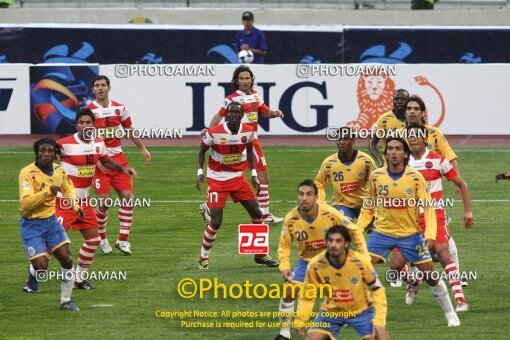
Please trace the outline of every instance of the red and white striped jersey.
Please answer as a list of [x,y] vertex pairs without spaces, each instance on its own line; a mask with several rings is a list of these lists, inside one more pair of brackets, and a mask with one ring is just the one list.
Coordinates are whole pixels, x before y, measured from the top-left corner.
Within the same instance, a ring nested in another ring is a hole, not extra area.
[[132,126],[131,119],[125,106],[117,102],[110,100],[107,108],[103,107],[95,101],[91,102],[87,107],[89,109],[95,114],[95,128],[98,129],[98,136],[102,137],[107,148],[107,152],[109,156],[113,156],[122,152],[121,139],[116,137],[115,131],[121,127],[128,128]]
[[61,165],[64,169],[74,185],[77,198],[87,198],[90,186],[95,172],[96,164],[98,160],[104,161],[109,159],[103,139],[96,138],[93,142],[88,143],[81,141],[76,132],[75,134],[61,139],[57,142],[64,154],[61,158]]
[[208,162],[207,177],[219,181],[226,181],[243,175],[243,171],[246,167],[247,157],[246,146],[251,144],[257,137],[254,130],[248,124],[241,124],[237,134],[233,135],[227,126],[227,122],[219,125],[211,127],[202,139],[202,144],[210,147],[209,152],[210,153]]
[[269,109],[267,105],[264,102],[261,95],[254,90],[247,94],[239,90],[238,90],[225,98],[222,106],[218,113],[219,117],[220,116],[225,118],[227,105],[233,101],[239,102],[243,105],[244,115],[241,122],[250,126],[256,132],[258,128],[258,114],[265,114]]
[[412,155],[410,156],[409,165],[420,172],[427,182],[427,184],[431,196],[434,201],[439,202],[437,209],[443,209],[445,205],[441,204],[442,192],[442,176],[446,177],[450,181],[454,180],[458,175],[455,169],[452,165],[446,158],[426,149],[426,150],[421,159],[416,160]]

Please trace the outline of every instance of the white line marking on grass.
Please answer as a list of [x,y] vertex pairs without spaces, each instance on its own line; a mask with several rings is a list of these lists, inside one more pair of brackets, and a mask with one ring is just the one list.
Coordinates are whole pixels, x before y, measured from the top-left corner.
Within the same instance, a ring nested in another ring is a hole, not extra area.
[[92,305],[89,306],[93,307],[112,307],[115,305],[111,304],[96,304]]

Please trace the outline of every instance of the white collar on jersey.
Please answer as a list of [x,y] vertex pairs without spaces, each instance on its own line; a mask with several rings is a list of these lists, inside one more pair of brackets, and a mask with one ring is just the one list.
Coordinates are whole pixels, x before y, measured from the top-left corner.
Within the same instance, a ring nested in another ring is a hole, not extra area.
[[252,90],[250,90],[250,93],[246,93],[242,91],[238,90],[236,90],[236,93],[242,96],[252,95],[251,94]]
[[80,144],[83,145],[90,145],[93,141],[88,142],[88,143],[83,141],[78,137],[78,133],[74,133],[76,134],[73,134],[74,139]]
[[[225,131],[232,135],[232,133],[229,129],[227,123],[228,122],[225,122],[223,123]],[[243,133],[242,132],[244,123],[240,123],[240,127],[238,132],[237,134]]]
[[422,155],[421,159],[415,159],[411,153],[410,157],[410,161],[417,161],[427,158],[427,157],[429,153],[429,150],[426,146],[425,151],[426,152]]
[[[104,107],[97,102],[98,101],[94,100],[93,103],[96,107],[101,108],[105,108],[105,107]],[[106,107],[107,108],[111,107],[112,106],[112,102],[110,98],[108,102],[108,107]]]

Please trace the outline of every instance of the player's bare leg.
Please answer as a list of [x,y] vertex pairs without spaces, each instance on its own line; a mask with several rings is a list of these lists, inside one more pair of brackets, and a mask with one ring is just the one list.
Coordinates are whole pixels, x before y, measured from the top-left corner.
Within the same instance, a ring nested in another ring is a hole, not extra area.
[[131,255],[131,245],[128,241],[129,233],[131,230],[131,226],[133,223],[133,192],[130,190],[117,190],[117,194],[118,194],[121,201],[121,204],[119,208],[119,227],[120,225],[119,237],[115,244],[115,248],[118,248],[125,255]]
[[284,294],[280,301],[279,310],[280,331],[279,335],[274,340],[285,340],[291,338],[291,334],[292,316],[294,312],[295,308],[295,300],[299,293],[300,289],[300,285],[294,284],[288,284],[286,281],[287,285]]
[[[256,199],[251,200],[243,201],[240,202],[243,206],[248,212],[251,218],[251,222],[254,224],[259,224],[263,223],[262,218],[262,212],[259,207],[259,205]],[[279,262],[273,259],[267,254],[256,254],[255,257],[255,262],[259,264],[264,264],[269,267],[279,267]]]
[[330,339],[329,335],[327,335],[323,333],[311,331],[311,332],[308,333],[306,337],[306,340],[326,340]]
[[276,217],[270,213],[270,207],[269,184],[269,177],[267,171],[258,171],[257,176],[260,183],[260,191],[256,194],[260,209],[261,209],[262,213],[262,218],[264,223],[269,224],[279,223],[283,222],[283,218]]
[[71,253],[71,249],[68,243],[54,250],[52,254],[55,256],[61,265],[62,275],[63,279],[61,285],[61,301],[60,308],[66,310],[77,311],[80,309],[71,300],[71,296],[73,288],[74,283],[75,273],[73,269],[73,262]]
[[[401,270],[406,271],[408,270],[405,260],[405,258],[399,253],[398,249],[395,248],[395,250],[391,252],[390,259],[390,269],[396,271],[396,273],[399,273],[393,282],[390,282],[390,286],[394,288],[400,288],[402,285],[402,274],[400,274]],[[400,256],[396,255],[394,254],[400,254]]]
[[96,209],[96,216],[98,220],[98,232],[101,239],[99,246],[101,250],[104,254],[109,254],[112,252],[112,248],[108,241],[106,233],[107,222],[108,216],[108,208],[110,208],[103,203],[109,201],[110,197],[109,193],[106,194],[101,194],[97,196],[100,198],[100,203]]
[[451,258],[449,251],[449,247],[448,243],[435,244],[435,251],[439,259],[439,261],[444,268],[448,278],[449,283],[454,294],[454,296],[457,302],[456,312],[461,312],[468,311],[469,307],[463,293],[462,287],[460,282],[460,278],[459,271],[455,262]]
[[78,254],[78,258],[76,270],[76,275],[74,288],[77,289],[87,289],[85,290],[95,289],[86,279],[88,270],[90,266],[94,260],[94,255],[97,248],[101,240],[97,229],[82,229],[80,231],[85,241],[82,246]]
[[422,273],[423,271],[425,281],[428,283],[441,308],[445,314],[448,323],[448,327],[455,327],[460,325],[460,322],[451,302],[450,298],[448,294],[448,290],[443,280],[437,278],[440,278],[439,274],[434,269],[432,261],[416,264],[416,266]]
[[211,221],[206,227],[203,236],[203,240],[202,244],[201,253],[198,263],[198,269],[209,269],[209,257],[211,250],[213,244],[216,238],[217,233],[221,225],[223,216],[223,208],[210,208],[211,217]]
[[416,301],[417,294],[422,281],[414,275],[407,265],[406,260],[402,254],[398,250],[391,253],[390,269],[394,270],[400,274],[397,276],[407,283],[406,292],[406,304],[411,305]]

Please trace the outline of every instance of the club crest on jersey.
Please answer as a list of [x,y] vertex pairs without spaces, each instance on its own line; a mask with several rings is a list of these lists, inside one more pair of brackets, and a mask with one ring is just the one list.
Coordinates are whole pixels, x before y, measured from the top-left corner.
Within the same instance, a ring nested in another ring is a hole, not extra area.
[[427,142],[427,146],[426,146],[429,151],[433,149],[432,145],[428,143]]
[[408,187],[407,189],[406,187],[405,194],[409,196],[410,195],[411,195],[413,191],[412,188]]
[[247,141],[247,137],[245,136],[244,136],[241,138],[241,142],[244,143],[248,142]]
[[226,144],[228,140],[227,139],[223,137],[223,138],[220,139],[220,143],[222,144]]
[[30,183],[26,181],[25,180],[22,184],[22,188],[25,190],[29,190],[31,187]]
[[116,109],[115,112],[116,115],[120,115],[120,110],[118,109]]
[[429,161],[428,160],[425,164],[425,166],[428,170],[429,169],[433,167],[433,163]]
[[360,172],[361,173],[357,173],[359,174],[357,175],[359,179],[363,179],[364,177],[364,173]]
[[282,228],[282,232],[281,233],[282,235],[285,234],[286,229],[284,225]]
[[353,285],[357,285],[359,283],[359,279],[355,276],[352,276],[350,279],[350,283]]
[[325,277],[325,284],[330,284],[330,278],[329,277]]
[[35,255],[35,249],[33,247],[29,247],[27,250],[29,256],[31,257]]

